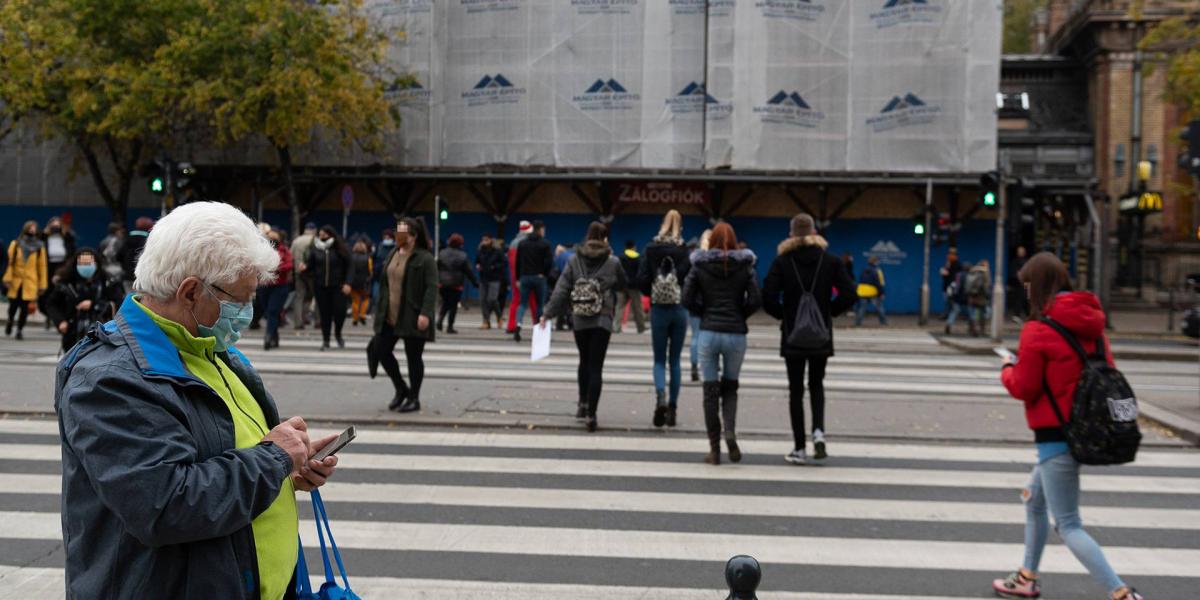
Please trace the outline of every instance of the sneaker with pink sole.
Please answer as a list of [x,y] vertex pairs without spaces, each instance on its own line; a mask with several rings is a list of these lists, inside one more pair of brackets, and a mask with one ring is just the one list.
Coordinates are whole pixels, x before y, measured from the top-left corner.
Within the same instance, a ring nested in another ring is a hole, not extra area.
[[992,587],[997,596],[1004,598],[1010,598],[1023,599],[1040,597],[1040,587],[1037,580],[1027,577],[1022,570],[1018,570],[1004,579],[998,579],[993,581]]

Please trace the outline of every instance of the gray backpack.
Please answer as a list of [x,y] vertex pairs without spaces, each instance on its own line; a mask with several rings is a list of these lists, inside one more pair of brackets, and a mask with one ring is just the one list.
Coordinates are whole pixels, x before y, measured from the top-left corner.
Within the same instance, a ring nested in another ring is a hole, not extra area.
[[[681,288],[676,273],[675,263],[671,257],[666,257],[660,264],[656,275],[651,287],[651,303],[658,305],[664,305],[681,304]],[[664,274],[663,267],[669,262],[670,267]]]
[[582,261],[577,254],[574,258],[576,270],[580,273],[573,284],[570,297],[573,315],[584,317],[594,317],[600,315],[603,309],[604,299],[603,289],[599,280],[595,277],[599,270],[598,269],[590,275],[584,274]]
[[831,340],[830,331],[814,295],[815,289],[824,255],[822,252],[814,273],[812,285],[808,289],[804,287],[794,259],[790,260],[801,292],[791,331],[787,335],[787,345],[795,348],[815,350],[826,346]]

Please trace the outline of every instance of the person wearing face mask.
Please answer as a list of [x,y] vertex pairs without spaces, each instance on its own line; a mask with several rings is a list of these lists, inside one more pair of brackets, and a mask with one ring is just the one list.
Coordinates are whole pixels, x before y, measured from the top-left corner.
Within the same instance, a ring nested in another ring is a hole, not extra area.
[[256,286],[275,280],[280,255],[237,208],[218,202],[198,202],[181,205],[156,224],[137,263],[135,293],[125,299],[113,320],[91,330],[61,359],[56,376],[55,404],[61,435],[62,473],[61,512],[73,516],[62,524],[67,598],[284,598],[296,571],[298,552],[297,490],[308,491],[325,483],[337,464],[336,456],[313,462],[310,457],[336,436],[310,440],[304,420],[297,416],[281,422],[276,406],[251,364],[234,346],[249,320]]
[[266,235],[269,242],[278,254],[280,261],[274,280],[267,285],[260,288],[264,301],[264,313],[266,317],[266,331],[264,337],[264,351],[279,347],[279,329],[281,317],[291,286],[293,270],[293,257],[281,231],[272,229]]
[[387,228],[382,231],[380,243],[375,247],[372,256],[371,288],[370,301],[368,307],[368,314],[372,313],[378,300],[379,288],[384,266],[388,257],[395,248],[395,235],[393,229]]
[[[42,233],[42,239],[45,244],[47,252],[47,271],[51,278],[50,284],[54,284],[54,277],[75,252],[75,237],[70,228],[65,226],[59,217],[51,217]],[[38,308],[45,314],[47,295],[51,288],[49,288],[38,298]],[[48,318],[44,323],[45,329],[49,330],[51,323]]]
[[339,348],[345,348],[345,343],[342,334],[347,309],[346,302],[351,290],[351,285],[354,275],[354,264],[349,251],[332,226],[326,225],[319,230],[317,238],[309,251],[305,271],[311,275],[315,286],[315,297],[318,308],[323,341],[321,351],[330,349],[330,336],[332,328]]
[[9,305],[5,332],[7,336],[12,334],[16,325],[16,340],[23,340],[23,330],[27,320],[30,304],[36,302],[44,293],[48,286],[48,265],[45,245],[38,236],[36,221],[29,220],[23,225],[20,237],[9,244],[7,253],[8,265],[3,277],[3,281],[8,290]]
[[46,311],[48,320],[55,325],[62,338],[62,350],[67,351],[95,324],[111,319],[124,297],[124,290],[120,279],[112,277],[104,268],[106,264],[98,253],[91,248],[85,247],[78,250],[75,255],[61,267],[54,277],[55,283],[46,300]]
[[352,258],[354,267],[350,293],[352,325],[366,324],[366,319],[371,281],[371,275],[374,267],[367,240],[360,239],[354,242]]
[[[395,233],[396,247],[386,260],[380,283],[379,297],[374,310],[374,355],[393,383],[395,394],[387,408],[399,412],[414,412],[420,410],[420,393],[424,375],[423,353],[426,344],[435,340],[434,328],[430,325],[436,309],[438,286],[438,269],[423,225],[415,219],[405,218],[398,223]],[[393,352],[396,345],[403,338],[410,382],[404,380]]]

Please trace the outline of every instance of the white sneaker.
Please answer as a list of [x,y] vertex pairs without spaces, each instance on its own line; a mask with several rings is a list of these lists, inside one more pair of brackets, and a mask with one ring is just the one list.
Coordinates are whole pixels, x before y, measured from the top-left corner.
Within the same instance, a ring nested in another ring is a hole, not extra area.
[[795,450],[784,456],[786,461],[794,465],[806,465],[807,461],[805,453],[803,450]]

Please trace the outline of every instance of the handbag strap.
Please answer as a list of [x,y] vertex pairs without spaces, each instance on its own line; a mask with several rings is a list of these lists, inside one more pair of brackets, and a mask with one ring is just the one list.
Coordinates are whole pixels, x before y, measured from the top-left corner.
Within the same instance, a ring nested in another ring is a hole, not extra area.
[[349,584],[346,570],[340,552],[337,547],[329,523],[326,510],[318,489],[313,489],[312,494],[312,499],[315,515],[317,519],[319,537],[321,538],[321,547],[323,560],[325,565],[326,582],[334,582],[334,579],[325,546],[323,536],[321,536],[322,524],[329,537],[329,544],[340,573],[345,588],[349,593],[351,589]]
[[310,577],[304,553],[302,542],[298,534],[298,557],[295,577],[296,581],[295,587],[295,591],[298,597],[307,598],[312,595]]

